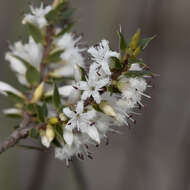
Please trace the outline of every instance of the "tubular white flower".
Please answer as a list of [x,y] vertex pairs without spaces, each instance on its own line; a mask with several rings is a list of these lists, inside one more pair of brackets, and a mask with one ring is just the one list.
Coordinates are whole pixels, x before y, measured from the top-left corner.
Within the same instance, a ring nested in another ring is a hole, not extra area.
[[[25,77],[26,71],[27,69],[24,63],[20,60],[18,59],[20,58],[32,65],[33,66],[38,70],[40,69],[40,64],[42,60],[43,53],[43,49],[41,45],[35,42],[32,37],[29,37],[29,42],[26,44],[22,44],[20,41],[15,43],[13,46],[10,46],[10,52],[6,53],[5,58],[6,60],[10,62],[10,66],[13,71],[17,73],[17,75],[18,79],[21,84],[28,85],[28,84]],[[19,57],[19,58],[14,57],[16,56]]]
[[26,14],[22,22],[24,24],[30,23],[34,24],[40,28],[41,29],[46,26],[48,25],[48,23],[45,17],[52,9],[52,6],[50,6],[44,7],[43,3],[40,4],[42,5],[38,8],[34,8],[33,6],[30,6],[31,12],[31,14]]
[[83,99],[81,100],[85,100],[91,96],[93,97],[97,104],[98,102],[98,105],[101,101],[101,97],[100,92],[104,86],[105,86],[110,83],[108,82],[110,81],[109,78],[102,79],[98,80],[98,78],[94,65],[91,65],[88,78],[87,81],[81,81],[76,85],[78,89],[82,90],[84,91],[81,98]]
[[73,141],[73,135],[72,131],[73,129],[77,129],[77,130],[87,134],[95,141],[100,144],[100,140],[98,132],[96,128],[93,124],[93,119],[95,118],[96,114],[95,110],[92,110],[87,112],[83,112],[84,110],[84,105],[83,101],[79,101],[76,107],[76,111],[75,112],[73,111],[68,107],[67,107],[63,109],[63,113],[70,119],[67,124],[64,131],[63,137],[64,137],[67,144],[71,145]]
[[109,42],[106,40],[102,40],[99,45],[95,47],[90,47],[87,52],[91,54],[93,58],[92,59],[101,66],[102,70],[108,75],[111,75],[111,72],[109,66],[111,56],[112,57],[117,57],[117,58],[119,57],[119,53],[115,52],[110,50],[109,46]]
[[11,93],[23,99],[25,99],[25,96],[19,91],[8,84],[1,81],[0,82],[0,93],[4,95],[8,95],[8,93]]
[[82,80],[81,79],[81,73],[79,69],[79,65],[80,67],[84,67],[84,59],[81,53],[81,52],[85,50],[86,49],[79,49],[78,45],[76,44],[80,41],[81,37],[74,39],[74,35],[71,33],[67,33],[62,36],[54,40],[54,42],[53,42],[57,50],[63,50],[63,52],[60,57],[61,59],[60,63],[58,68],[55,68],[53,72],[50,73],[50,75],[57,78],[66,77],[73,77],[73,75],[76,81]]
[[84,145],[89,143],[89,139],[86,135],[82,134],[76,134],[74,135],[73,136],[73,141],[72,145],[62,143],[62,148],[56,148],[55,151],[55,157],[61,160],[66,160],[67,165],[68,164],[68,160],[73,156],[76,155],[76,156],[80,155],[84,155],[88,156],[89,155],[88,151]]
[[8,108],[10,109],[5,109],[3,110],[3,114],[8,115],[16,115],[21,116],[22,114],[22,110],[15,108]]
[[74,39],[74,35],[71,33],[67,33],[65,34],[54,41],[55,46],[56,44],[57,49],[64,50],[64,51],[61,56],[62,60],[67,63],[72,65],[78,65],[82,67],[84,66],[84,59],[80,52],[84,51],[86,49],[80,49],[77,47],[77,43],[80,41],[81,37]]

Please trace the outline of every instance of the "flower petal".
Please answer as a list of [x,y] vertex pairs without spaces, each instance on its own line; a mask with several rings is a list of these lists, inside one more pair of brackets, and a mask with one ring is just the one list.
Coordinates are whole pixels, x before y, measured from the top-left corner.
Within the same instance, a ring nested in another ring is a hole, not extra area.
[[116,52],[112,51],[109,51],[107,55],[109,58],[112,57],[120,58],[119,57],[120,54]]
[[99,104],[101,101],[101,97],[98,91],[94,91],[93,90],[92,95],[97,104]]
[[2,95],[7,95],[7,91],[8,92],[12,93],[22,98],[23,99],[25,99],[25,96],[19,91],[8,84],[1,81],[0,82],[0,93],[4,94]]
[[47,148],[51,147],[50,146],[50,143],[45,135],[41,137],[41,141],[42,145],[43,145]]
[[63,112],[67,117],[72,118],[75,116],[75,113],[72,111],[71,110],[69,107],[67,107],[63,109]]
[[74,137],[72,131],[68,130],[65,129],[63,135],[63,137],[66,143],[71,146],[73,142]]
[[91,126],[87,127],[87,133],[89,136],[91,138],[99,144],[100,144],[100,139],[98,131],[95,126]]
[[90,120],[94,119],[96,115],[96,111],[93,109],[83,114],[82,117],[83,117],[88,120]]
[[86,100],[88,98],[92,95],[92,92],[88,90],[89,91],[84,91],[81,98],[82,100]]
[[[60,95],[66,97],[70,96],[74,89],[73,86],[69,85],[65,85],[67,86],[60,87],[59,90]],[[52,93],[53,95],[53,90]]]
[[84,107],[84,102],[83,101],[79,101],[76,108],[76,112],[79,114],[83,113]]
[[84,81],[81,81],[77,83],[77,87],[81,90],[89,90],[88,83]]
[[110,81],[109,78],[105,78],[105,79],[100,80],[96,82],[96,88],[97,90],[107,85],[109,82]]
[[101,63],[103,71],[108,75],[111,75],[111,73],[108,63],[109,62],[103,61]]

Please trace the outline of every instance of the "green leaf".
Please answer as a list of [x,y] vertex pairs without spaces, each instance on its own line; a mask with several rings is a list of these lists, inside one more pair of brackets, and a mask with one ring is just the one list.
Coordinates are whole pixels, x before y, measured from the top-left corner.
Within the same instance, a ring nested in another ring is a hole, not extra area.
[[41,43],[43,40],[43,36],[39,28],[33,24],[29,23],[26,25],[28,26],[29,34],[32,36],[36,43]]
[[100,112],[104,113],[103,112],[100,108],[98,104],[94,103],[93,105],[92,103],[92,107],[97,111]]
[[63,50],[59,50],[57,51],[56,51],[51,54],[47,57],[47,61],[48,63],[51,62],[58,62],[62,59],[60,58],[61,54],[65,51]]
[[60,142],[59,142],[57,138],[53,138],[55,139],[51,142],[57,147],[62,148],[62,146]]
[[35,106],[37,105],[33,104],[27,104],[26,107],[27,111],[31,112],[35,112],[36,111]]
[[17,103],[24,103],[25,100],[21,98],[21,97],[16,95],[16,94],[10,92],[6,92],[6,93],[10,99]]
[[35,139],[37,139],[39,137],[39,133],[37,129],[36,128],[32,128],[29,133],[29,136]]
[[59,37],[70,31],[73,26],[75,23],[73,22],[69,24],[62,30],[62,31],[58,33],[56,37]]
[[53,103],[55,107],[55,108],[59,110],[59,109],[61,105],[61,101],[59,92],[57,87],[55,83],[54,85],[54,89],[53,96]]
[[44,102],[42,106],[43,113],[44,117],[47,117],[48,115],[48,111],[47,104]]
[[113,60],[115,68],[119,70],[122,69],[123,66],[118,58],[115,57],[111,57],[112,61]]
[[128,78],[140,77],[147,76],[151,76],[154,74],[150,71],[129,71],[123,75]]
[[143,51],[149,44],[156,36],[155,34],[153,37],[145,38],[147,39],[142,39],[140,42],[140,46]]
[[121,93],[118,88],[117,88],[112,85],[111,84],[108,88],[107,86],[107,90],[112,93],[110,94],[112,95],[114,93]]
[[36,109],[37,116],[40,122],[44,123],[45,122],[45,118],[43,110],[41,106],[37,105],[36,106],[35,105]]
[[65,21],[66,20],[70,18],[76,10],[75,8],[69,8],[71,9],[67,9],[67,10],[63,12],[62,17]]
[[143,63],[143,61],[139,59],[135,58],[129,58],[128,61],[129,64],[138,63]]
[[55,127],[54,125],[54,130],[57,135],[62,138],[63,136],[63,130],[61,126],[57,125]]
[[34,86],[38,85],[40,82],[40,74],[35,67],[31,66],[29,66],[26,73],[26,78],[29,83]]
[[17,119],[23,117],[19,114],[4,114],[6,117],[14,119]]
[[122,33],[118,31],[117,33],[119,37],[120,43],[120,49],[124,51],[126,51],[127,47],[127,44],[124,37]]
[[50,24],[52,24],[60,20],[61,19],[61,15],[64,10],[66,7],[66,1],[61,1],[63,2],[59,3],[59,5],[48,13],[46,16],[46,18]]
[[78,66],[80,70],[81,74],[81,79],[82,81],[86,81],[86,70],[85,72],[84,68]]

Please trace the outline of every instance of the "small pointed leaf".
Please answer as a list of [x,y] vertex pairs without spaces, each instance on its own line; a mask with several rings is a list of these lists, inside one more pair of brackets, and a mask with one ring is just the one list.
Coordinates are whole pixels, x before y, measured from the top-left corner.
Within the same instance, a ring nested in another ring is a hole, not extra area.
[[54,87],[53,98],[53,103],[57,110],[58,108],[58,111],[61,105],[61,101],[59,92],[57,87],[55,83]]
[[156,36],[155,34],[153,37],[148,38],[141,40],[140,45],[142,50],[144,50],[149,44]]
[[31,66],[29,66],[26,73],[26,78],[29,83],[34,86],[38,85],[40,82],[40,74],[35,67]]
[[33,24],[29,23],[26,25],[28,26],[29,34],[32,36],[36,43],[41,43],[43,40],[43,36],[39,28]]
[[119,37],[120,43],[120,49],[124,51],[126,51],[127,47],[127,44],[124,37],[122,33],[118,31],[119,32],[117,32]]

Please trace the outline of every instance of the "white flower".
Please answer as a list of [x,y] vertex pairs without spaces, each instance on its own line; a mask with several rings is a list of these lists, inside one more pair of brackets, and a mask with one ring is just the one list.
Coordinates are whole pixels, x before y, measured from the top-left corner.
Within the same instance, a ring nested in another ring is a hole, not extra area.
[[72,156],[77,155],[75,156],[83,155],[83,154],[88,156],[88,153],[89,155],[87,148],[86,150],[85,144],[88,144],[89,142],[89,138],[86,136],[82,134],[76,134],[74,135],[73,136],[73,141],[72,145],[67,144],[63,144],[62,142],[62,148],[56,148],[55,151],[55,157],[61,160],[65,160],[66,158],[66,162],[68,165],[68,161]]
[[77,43],[79,42],[81,38],[74,39],[74,35],[71,33],[67,33],[53,41],[58,51],[59,50],[63,50],[63,52],[60,57],[61,59],[60,63],[58,68],[55,68],[53,72],[50,73],[50,75],[57,78],[64,77],[73,77],[73,75],[76,81],[82,80],[81,79],[81,73],[79,69],[79,65],[80,67],[84,67],[84,59],[81,53],[85,49],[79,49],[79,47],[77,47]]
[[82,67],[84,66],[84,59],[82,55],[81,54],[82,51],[84,51],[84,49],[80,49],[77,47],[77,43],[80,41],[81,37],[74,39],[74,35],[71,33],[67,33],[55,40],[55,42],[54,42],[58,49],[61,49],[65,51],[61,54],[61,56],[62,60],[67,63],[72,65],[78,65]]
[[9,93],[13,94],[23,99],[25,99],[25,96],[19,91],[8,84],[1,81],[0,82],[0,93],[7,96]]
[[111,75],[111,72],[109,66],[111,56],[112,57],[117,57],[117,58],[119,57],[119,53],[115,52],[110,50],[109,46],[109,42],[106,40],[102,40],[98,46],[96,47],[90,47],[88,50],[88,51],[92,56],[94,61],[100,65],[102,69],[107,75]]
[[[109,103],[109,104],[113,109],[115,113],[116,114],[114,118],[122,124],[128,125],[127,118],[131,119],[132,120],[129,115],[130,114],[130,110],[127,106],[126,108],[126,104],[118,104],[119,100],[121,100],[121,96],[115,95],[117,94],[112,94],[112,95],[108,92],[107,92],[103,94],[102,99]],[[115,124],[118,125],[118,122]]]
[[32,37],[29,37],[29,42],[26,44],[22,44],[20,41],[15,43],[14,45],[10,47],[11,51],[7,53],[6,52],[5,59],[10,62],[11,69],[15,72],[17,73],[17,75],[19,82],[25,85],[28,85],[25,76],[27,68],[26,67],[22,61],[15,57],[16,56],[22,59],[38,69],[39,71],[40,67],[40,64],[42,60],[43,53],[43,49],[41,45],[42,44],[37,44],[33,39]]
[[84,113],[84,102],[81,101],[77,104],[75,113],[74,111],[73,111],[68,107],[67,107],[63,109],[63,113],[70,119],[67,124],[65,128],[63,136],[67,144],[71,145],[73,142],[73,135],[72,131],[73,129],[77,129],[77,130],[87,134],[95,141],[100,144],[100,140],[98,132],[92,121],[96,115],[95,109]]
[[110,81],[109,78],[102,79],[98,80],[97,74],[94,65],[91,65],[88,78],[87,81],[81,81],[77,84],[77,88],[84,91],[81,98],[83,99],[81,100],[85,100],[91,96],[93,97],[97,104],[99,104],[101,101],[101,97],[100,92],[104,86],[106,86],[109,82]]
[[41,141],[42,145],[43,145],[47,148],[49,148],[51,144],[51,143],[45,135],[41,136]]
[[130,68],[129,70],[132,71],[141,71],[142,69],[138,63],[133,63]]
[[32,6],[30,7],[31,11],[32,14],[26,14],[22,22],[24,24],[31,23],[36,25],[37,26],[41,29],[49,24],[48,23],[48,22],[45,17],[52,9],[52,6],[50,6],[44,7],[43,4],[42,2],[40,8],[35,8]]
[[22,111],[20,109],[14,108],[11,108],[3,110],[3,114],[13,116],[21,116],[22,115]]

